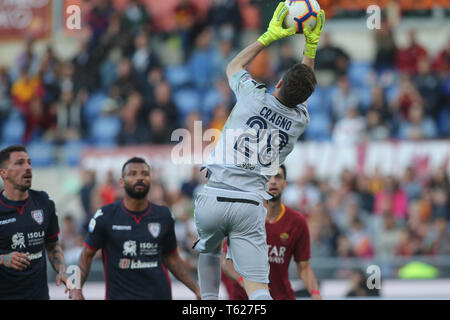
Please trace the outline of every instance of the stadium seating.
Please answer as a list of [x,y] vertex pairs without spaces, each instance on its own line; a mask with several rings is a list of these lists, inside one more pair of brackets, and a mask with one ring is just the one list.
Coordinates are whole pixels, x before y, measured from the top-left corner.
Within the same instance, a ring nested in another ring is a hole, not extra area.
[[23,137],[25,132],[26,126],[25,122],[21,115],[17,111],[13,111],[10,116],[6,119],[2,125],[1,135],[3,144],[8,145],[15,144],[19,144],[23,142]]
[[170,66],[169,64],[165,70],[165,76],[170,85],[175,89],[181,88],[187,86],[191,84],[191,80],[190,79],[191,77],[189,71],[186,66],[182,65],[174,65]]
[[117,145],[116,139],[120,131],[121,126],[121,122],[119,117],[115,116],[102,116],[95,119],[92,123],[90,129],[90,141],[93,145],[101,147],[113,147]]
[[201,99],[200,95],[195,89],[185,89],[181,89],[174,92],[174,102],[176,105],[179,112],[181,123],[183,123],[186,116],[191,112],[200,110],[201,106]]
[[54,165],[56,162],[55,146],[51,143],[43,141],[33,142],[27,145],[27,150],[29,155],[32,160],[32,165],[35,166],[45,167]]

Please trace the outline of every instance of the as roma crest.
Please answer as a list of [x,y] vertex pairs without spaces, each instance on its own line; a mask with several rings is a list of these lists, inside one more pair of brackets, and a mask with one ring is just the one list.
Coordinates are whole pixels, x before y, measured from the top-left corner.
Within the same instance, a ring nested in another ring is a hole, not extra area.
[[157,238],[159,235],[161,230],[161,226],[160,223],[149,223],[148,225],[148,229],[151,235],[155,238]]
[[39,209],[40,210],[35,210],[31,211],[31,215],[34,220],[40,225],[42,224],[44,219],[43,214],[43,210]]

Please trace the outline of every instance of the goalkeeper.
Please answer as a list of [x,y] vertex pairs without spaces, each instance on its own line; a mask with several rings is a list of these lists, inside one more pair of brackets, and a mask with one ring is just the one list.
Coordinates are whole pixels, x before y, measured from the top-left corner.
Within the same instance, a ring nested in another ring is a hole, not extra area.
[[[204,166],[207,170],[208,183],[196,197],[194,213],[199,238],[194,247],[199,253],[198,272],[202,299],[217,299],[220,285],[221,247],[223,237],[228,236],[228,250],[236,270],[243,278],[244,287],[249,298],[254,300],[271,299],[268,288],[269,278],[269,268],[265,226],[266,210],[261,202],[272,198],[266,184],[271,175],[276,175],[279,167],[292,150],[298,138],[304,131],[309,122],[309,117],[305,102],[314,91],[316,80],[313,69],[316,50],[325,20],[325,15],[323,9],[318,16],[316,26],[313,31],[306,27],[304,31],[306,42],[302,63],[294,64],[277,83],[273,94],[269,94],[263,84],[257,83],[245,69],[261,51],[275,41],[295,34],[295,28],[284,29],[282,26],[288,10],[283,1],[276,9],[267,31],[253,43],[241,51],[229,64],[226,71],[230,86],[237,98],[237,103],[227,121],[217,144]],[[262,143],[263,129],[267,130],[273,136],[277,136],[278,141],[269,141],[262,151],[259,144],[256,148],[249,148],[249,143]],[[227,133],[241,132],[246,129],[236,140],[229,141]],[[252,130],[258,130],[256,135]]]

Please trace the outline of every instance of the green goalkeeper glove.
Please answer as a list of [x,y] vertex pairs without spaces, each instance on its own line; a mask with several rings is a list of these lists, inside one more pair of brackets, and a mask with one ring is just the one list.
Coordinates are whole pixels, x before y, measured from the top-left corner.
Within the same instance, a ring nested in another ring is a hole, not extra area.
[[266,47],[270,45],[271,43],[275,41],[292,35],[296,33],[296,28],[294,27],[286,29],[282,26],[283,22],[285,18],[288,13],[288,8],[286,7],[284,2],[280,2],[277,7],[271,20],[268,28],[266,32],[258,38],[258,41]]
[[322,9],[317,17],[316,24],[315,28],[311,31],[311,29],[309,26],[305,26],[303,32],[305,37],[306,43],[304,51],[304,55],[307,56],[312,59],[315,59],[316,52],[318,43],[320,38],[325,21],[325,13]]

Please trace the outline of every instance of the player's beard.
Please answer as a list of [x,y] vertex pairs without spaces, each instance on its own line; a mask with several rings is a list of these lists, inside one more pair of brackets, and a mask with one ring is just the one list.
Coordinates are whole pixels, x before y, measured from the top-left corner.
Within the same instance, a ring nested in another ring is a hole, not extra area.
[[[135,199],[139,200],[144,198],[147,197],[148,193],[150,189],[150,185],[149,184],[139,183],[139,182],[133,185],[125,184],[125,191],[129,197]],[[143,186],[144,188],[140,191],[135,190],[136,185],[137,186]]]
[[272,199],[269,200],[269,202],[276,202],[280,200],[281,198],[281,193],[280,193],[276,195],[273,195]]

